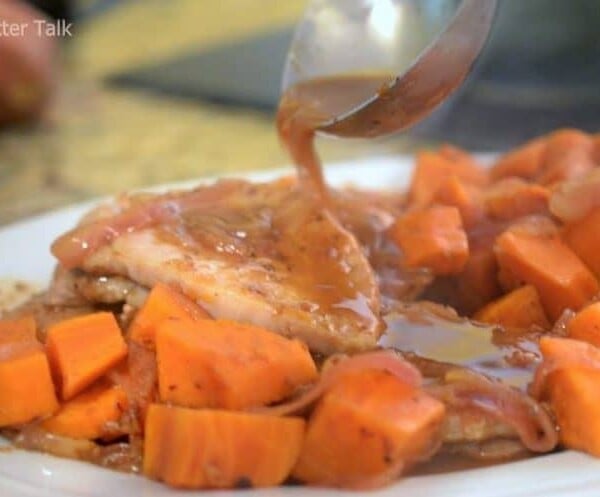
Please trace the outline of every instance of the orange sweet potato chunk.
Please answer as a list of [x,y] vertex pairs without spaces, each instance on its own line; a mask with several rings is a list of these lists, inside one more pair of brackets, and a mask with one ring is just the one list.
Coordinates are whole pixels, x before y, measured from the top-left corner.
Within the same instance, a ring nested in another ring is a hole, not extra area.
[[457,286],[456,286],[459,298],[461,313],[471,314],[501,294],[501,289],[497,279],[498,267],[494,252],[491,247],[478,247],[471,250],[469,258],[462,272],[456,276]]
[[317,368],[305,344],[301,341],[289,339],[258,327],[224,320],[179,321],[169,320],[163,322],[156,331],[156,339],[159,393],[161,401],[187,407],[204,407],[238,409],[268,404],[282,399],[292,394],[299,387],[317,379]]
[[571,338],[584,341],[596,346],[600,348],[600,302],[596,302],[586,307],[581,310],[567,322],[566,328],[568,336]]
[[579,130],[566,128],[555,131],[547,136],[547,145],[541,157],[542,164],[540,172],[536,179],[540,184],[551,185],[586,174],[596,165],[593,154],[594,143],[590,135]]
[[565,241],[569,246],[593,272],[598,277],[600,277],[600,207],[588,213],[585,217],[576,221],[567,224],[564,229],[563,236]]
[[498,324],[508,328],[520,328],[527,329],[533,326],[539,327],[543,329],[549,329],[550,325],[543,308],[537,291],[535,287],[531,285],[525,285],[490,303],[481,309],[473,316],[475,320],[491,324]]
[[48,330],[46,348],[54,377],[57,382],[62,399],[67,400],[72,398],[103,375],[127,355],[127,346],[121,335],[121,331],[113,314],[108,312],[98,312],[61,321],[51,326]]
[[461,160],[454,149],[444,153],[424,151],[417,153],[415,166],[409,191],[409,199],[411,206],[418,209],[429,205],[440,186],[447,178],[454,176],[466,183],[478,186],[482,186],[488,183],[487,171],[472,160]]
[[33,316],[25,316],[20,318],[0,320],[0,359],[14,357],[19,354],[23,354],[42,349],[42,346],[37,339],[36,334],[36,322]]
[[0,427],[26,423],[38,418],[42,418],[50,415],[58,409],[58,404],[47,358],[41,347],[37,350],[20,351],[14,355],[0,359]]
[[455,176],[451,176],[442,183],[433,198],[433,202],[441,205],[454,206],[459,210],[464,227],[468,228],[478,223],[483,217],[485,212],[481,189],[460,180]]
[[551,194],[550,190],[540,185],[529,183],[519,178],[511,177],[499,181],[487,189],[485,193],[485,210],[490,218],[498,220],[510,220],[525,216],[536,214],[544,214],[548,212],[548,204]]
[[500,157],[490,170],[490,175],[493,182],[503,178],[512,177],[518,177],[526,179],[533,179],[542,167],[542,157],[547,145],[547,141],[545,137],[541,137],[530,141],[517,148],[510,151]]
[[0,344],[7,344],[12,342],[27,341],[37,342],[36,331],[37,325],[33,316],[30,315],[12,319],[4,319],[0,320]]
[[444,405],[421,390],[405,383],[384,371],[364,370],[344,375],[321,399],[309,419],[304,444],[292,476],[302,481],[311,484],[340,487],[359,487],[370,486],[398,476],[405,468],[428,452],[435,446],[445,411]]
[[169,286],[158,282],[152,289],[145,302],[135,316],[128,330],[128,337],[132,340],[142,344],[147,347],[154,349],[154,337],[156,329],[162,321],[169,318],[198,320],[199,319],[207,319],[211,316],[201,307],[181,293]]
[[[588,367],[591,360],[600,365],[600,350],[588,344],[570,339],[547,337],[542,337],[540,341],[540,349],[545,361],[555,361],[559,366],[562,360],[565,367],[560,367],[550,373],[546,379],[544,396],[548,399],[555,414],[559,430],[559,435],[561,443],[568,448],[585,451],[600,458],[600,395],[600,369]],[[582,358],[580,368],[578,364],[578,357]]]
[[425,210],[407,213],[399,218],[390,229],[389,235],[402,251],[404,264],[408,267],[425,267],[431,269],[435,275],[446,275],[459,273],[464,267],[467,261],[469,254],[468,240],[464,230],[459,212],[456,207],[442,206],[433,206]]
[[45,430],[52,433],[70,438],[81,439],[113,438],[117,434],[111,424],[117,424],[127,407],[127,395],[122,388],[101,380],[70,400],[61,405],[60,409],[51,417],[41,423],[41,427]]
[[146,418],[143,469],[144,474],[151,478],[160,480],[174,487],[197,489],[264,487],[279,485],[287,478],[298,456],[304,435],[305,421],[301,418],[283,417],[217,410],[198,410],[155,404],[151,404]]
[[505,275],[505,279],[526,283],[534,286],[537,290],[547,315],[553,321],[557,320],[565,309],[579,310],[599,291],[598,281],[570,248],[555,234],[533,234],[514,229],[504,232],[496,241],[495,251],[500,269]]

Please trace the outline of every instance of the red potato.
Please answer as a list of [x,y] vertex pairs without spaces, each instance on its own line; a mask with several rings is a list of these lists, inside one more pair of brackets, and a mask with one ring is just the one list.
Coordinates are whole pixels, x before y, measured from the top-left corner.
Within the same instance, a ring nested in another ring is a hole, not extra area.
[[11,30],[0,36],[0,125],[14,122],[27,121],[38,117],[49,102],[56,86],[57,72],[57,43],[55,39],[44,35],[39,35],[37,25],[32,21],[46,18],[40,12],[19,1],[2,1],[0,5],[0,18],[3,22],[4,29]]

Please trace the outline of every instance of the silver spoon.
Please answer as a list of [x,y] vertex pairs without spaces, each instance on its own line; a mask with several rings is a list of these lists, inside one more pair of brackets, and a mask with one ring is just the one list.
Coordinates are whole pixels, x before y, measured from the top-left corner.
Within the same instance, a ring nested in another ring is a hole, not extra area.
[[328,134],[346,137],[376,137],[406,128],[429,113],[463,82],[488,36],[496,6],[496,0],[312,0],[296,30],[287,58],[282,85],[284,91],[297,83],[313,79],[360,73],[386,73],[392,75],[387,86],[381,91],[367,95],[357,101],[349,101],[343,112],[320,126],[318,130]]

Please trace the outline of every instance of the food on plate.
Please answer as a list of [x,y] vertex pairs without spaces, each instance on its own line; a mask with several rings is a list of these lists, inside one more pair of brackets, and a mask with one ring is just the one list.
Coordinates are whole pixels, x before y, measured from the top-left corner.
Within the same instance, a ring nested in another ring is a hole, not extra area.
[[292,105],[279,123],[302,164],[300,178],[283,178],[265,184],[229,179],[181,192],[125,194],[95,208],[51,246],[58,263],[49,289],[0,319],[0,427],[16,446],[142,474],[175,487],[205,489],[273,486],[288,483],[361,489],[381,486],[450,458],[465,466],[515,460],[567,448],[600,456],[598,385],[600,378],[600,263],[596,247],[600,206],[595,199],[599,166],[597,138],[576,130],[558,130],[505,154],[488,167],[465,151],[447,145],[417,154],[414,174],[406,192],[329,188],[323,181],[311,140],[323,116],[298,116]]
[[278,485],[287,478],[298,457],[303,441],[306,421],[298,417],[278,417],[237,411],[207,410],[196,410],[166,405],[154,404],[149,408],[146,420],[143,471],[147,476],[164,481],[176,487],[191,488],[245,488],[254,486],[263,487]]
[[311,484],[345,487],[366,487],[383,485],[401,474],[404,469],[435,452],[441,442],[440,433],[445,411],[444,404],[422,390],[419,384],[410,384],[384,370],[363,369],[343,376],[326,391],[310,415],[301,451],[292,474],[298,480]]
[[232,321],[204,319],[196,322],[181,323],[173,320],[164,321],[156,330],[156,353],[159,397],[162,402],[197,408],[220,408],[237,410],[274,403],[287,398],[301,387],[315,381],[318,376],[317,368],[305,344],[297,339],[291,340],[258,327],[237,323]]
[[100,378],[127,355],[127,346],[123,338],[119,327],[113,314],[109,312],[99,312],[76,317],[56,323],[49,328],[46,335],[46,350],[61,399],[66,400],[70,399]]
[[379,293],[374,273],[356,237],[329,210],[324,210],[290,178],[271,183],[257,184],[235,180],[226,180],[190,191],[169,193],[165,195],[121,197],[116,205],[102,206],[88,216],[82,224],[56,241],[51,249],[64,268],[94,275],[117,276],[127,278],[144,287],[152,287],[157,283],[174,284],[191,299],[201,303],[204,310],[213,316],[245,322],[276,330],[302,339],[313,349],[328,353],[343,349],[351,351],[374,347],[384,327],[379,315]]

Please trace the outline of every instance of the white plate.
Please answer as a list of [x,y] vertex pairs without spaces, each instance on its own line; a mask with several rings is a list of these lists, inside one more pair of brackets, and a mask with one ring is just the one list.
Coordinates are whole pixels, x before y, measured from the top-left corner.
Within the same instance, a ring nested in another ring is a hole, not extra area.
[[[478,497],[519,497],[600,496],[600,461],[574,451],[557,454],[481,469],[476,469],[440,475],[408,477],[387,488],[370,493],[379,496],[400,497],[404,496],[439,497],[469,496],[474,494]],[[138,476],[117,473],[87,464],[19,450],[0,451],[0,496],[31,497],[79,496],[110,497],[132,496],[159,497],[200,494],[176,492],[167,487]],[[48,282],[54,263],[47,249],[55,237],[73,226],[90,204],[64,209],[0,229],[0,277],[19,278],[43,284]],[[341,185],[351,182],[364,187],[383,188],[399,188],[406,184],[410,171],[409,160],[387,158],[341,164],[328,168],[328,178],[332,184]],[[212,492],[211,495],[261,497],[291,497],[302,495],[313,497],[340,496],[356,496],[357,492],[348,492],[294,487],[240,492]],[[252,179],[265,180],[279,175],[282,171],[249,175]]]

